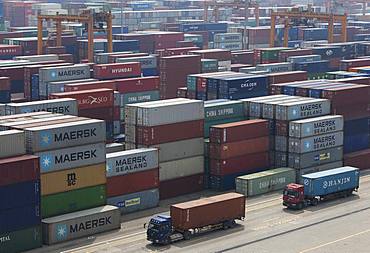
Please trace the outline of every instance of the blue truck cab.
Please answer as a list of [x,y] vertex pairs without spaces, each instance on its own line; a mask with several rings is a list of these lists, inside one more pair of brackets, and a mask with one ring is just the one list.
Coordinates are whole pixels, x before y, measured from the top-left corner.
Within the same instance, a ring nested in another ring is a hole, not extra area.
[[147,240],[157,244],[165,244],[169,243],[169,239],[172,233],[172,220],[170,216],[166,215],[159,215],[152,218],[151,219],[148,226],[147,233]]

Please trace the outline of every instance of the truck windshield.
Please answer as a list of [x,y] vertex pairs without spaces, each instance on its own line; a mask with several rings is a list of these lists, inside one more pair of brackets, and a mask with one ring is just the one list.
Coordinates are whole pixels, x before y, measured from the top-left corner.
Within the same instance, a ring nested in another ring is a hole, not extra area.
[[291,190],[286,190],[288,189],[284,190],[283,194],[286,196],[294,197],[298,197],[298,192]]
[[157,224],[149,223],[148,228],[148,229],[152,229],[159,230],[159,226]]

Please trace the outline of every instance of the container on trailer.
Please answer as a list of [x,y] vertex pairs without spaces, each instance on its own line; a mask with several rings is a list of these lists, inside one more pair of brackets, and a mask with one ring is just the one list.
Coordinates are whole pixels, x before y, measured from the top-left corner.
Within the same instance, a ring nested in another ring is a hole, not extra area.
[[293,121],[289,123],[289,136],[297,138],[303,138],[311,136],[325,134],[343,130],[344,125],[344,121],[343,116],[337,115],[328,115],[330,116],[325,116]]
[[302,176],[308,174],[324,171],[341,167],[343,166],[343,161],[341,160],[339,161],[333,162],[320,165],[316,166],[309,167],[303,168],[299,168],[297,169],[296,180],[297,183],[303,184],[303,181]]
[[104,142],[106,138],[105,134],[106,130],[104,121],[92,119],[82,121],[72,122],[61,124],[50,125],[25,129],[27,152],[39,152],[47,150],[64,148],[73,146],[84,145],[94,143]]
[[154,148],[143,148],[141,149],[136,149],[118,152],[112,153],[106,155],[106,176],[109,177],[123,175],[158,168],[159,164],[158,163],[158,149]]
[[45,111],[55,113],[59,113],[69,115],[73,115],[78,116],[78,104],[76,99],[68,98],[61,98],[63,99],[58,99],[38,101],[31,102],[17,103],[11,103],[6,105],[7,114],[13,114],[28,113],[41,111]]
[[38,226],[41,222],[40,207],[40,203],[34,203],[32,204],[25,204],[21,206],[16,208],[6,209],[0,210],[0,215],[3,219],[0,219],[0,232],[1,234],[6,232],[19,230],[24,229],[28,227]]
[[330,101],[326,99],[313,99],[315,100],[301,101],[281,104],[276,106],[276,119],[281,120],[293,120],[319,116],[326,115],[330,113],[331,105]]
[[60,242],[73,240],[82,237],[86,237],[107,231],[121,228],[120,219],[120,210],[116,207],[107,205],[80,211],[45,219],[42,220],[43,238],[43,243],[49,245],[55,244]]
[[318,166],[325,164],[343,160],[343,147],[341,146],[339,147],[330,148],[326,149],[312,152],[302,154],[296,153],[289,153],[288,156],[288,165],[289,167],[298,169],[302,168]]
[[41,225],[35,226],[19,230],[1,233],[0,234],[0,238],[6,238],[1,242],[0,247],[1,251],[10,253],[15,252],[21,252],[33,249],[42,247],[42,236]]
[[40,203],[40,183],[38,179],[34,181],[29,181],[2,186],[0,189],[0,196],[3,202],[0,208],[0,213],[2,210],[9,209],[20,208],[25,205],[28,205]]
[[39,158],[37,156],[27,155],[19,156],[4,159],[0,159],[0,187],[12,184],[38,180],[40,176]]
[[273,169],[261,172],[251,174],[243,176],[237,177],[235,181],[236,187],[236,192],[244,195],[249,197],[283,189],[286,185],[290,183],[294,183],[296,179],[296,171],[291,168],[276,168],[278,169]]
[[40,157],[40,169],[41,173],[43,173],[66,169],[73,168],[82,167],[95,164],[104,163],[106,159],[105,156],[105,143],[99,143],[95,144],[92,144],[61,149],[39,152],[34,154]]
[[159,189],[151,189],[147,190],[129,194],[113,197],[107,199],[107,204],[115,206],[119,208],[122,214],[130,213],[148,209],[158,206],[159,202]]
[[204,173],[204,157],[202,156],[194,156],[196,157],[192,157],[181,159],[175,160],[167,162],[160,163],[159,176],[159,178],[160,182],[193,175]]
[[309,137],[300,139],[294,138],[289,138],[289,152],[298,153],[304,153],[322,150],[334,147],[343,146],[343,131],[339,131],[337,132]]
[[106,185],[98,185],[65,192],[42,196],[41,199],[41,214],[42,218],[45,218],[63,214],[69,213],[94,207],[104,205],[106,202]]
[[15,130],[9,130],[7,131],[0,131],[0,158],[4,158],[14,156],[24,155],[26,153],[25,140],[25,135],[23,131]]
[[359,184],[359,178],[360,176],[359,169],[357,168],[346,166],[348,167],[343,167],[325,171],[309,174],[302,176],[303,181],[304,185],[304,192],[305,196],[312,197],[329,194],[341,191],[358,188]]

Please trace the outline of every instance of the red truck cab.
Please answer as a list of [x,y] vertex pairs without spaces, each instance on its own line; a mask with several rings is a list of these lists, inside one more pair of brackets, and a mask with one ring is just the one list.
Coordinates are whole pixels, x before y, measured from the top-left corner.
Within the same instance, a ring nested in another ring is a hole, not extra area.
[[304,186],[299,184],[292,183],[287,185],[284,189],[283,194],[283,205],[288,207],[301,209],[303,207],[305,199],[304,194]]

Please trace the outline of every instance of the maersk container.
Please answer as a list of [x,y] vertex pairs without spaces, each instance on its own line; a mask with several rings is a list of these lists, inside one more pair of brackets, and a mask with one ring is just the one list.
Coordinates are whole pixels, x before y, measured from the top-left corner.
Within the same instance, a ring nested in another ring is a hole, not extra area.
[[155,90],[151,91],[147,91],[131,93],[124,93],[120,95],[120,103],[122,106],[127,104],[136,103],[146,102],[150,101],[154,101],[159,100],[160,97],[159,92],[158,90]]
[[120,212],[117,207],[106,205],[107,206],[102,206],[85,210],[67,214],[45,219],[42,220],[43,239],[43,243],[49,245],[59,243],[65,241],[70,241],[82,237],[86,237],[107,231],[116,229],[120,229],[121,225],[120,220]]
[[267,101],[263,102],[262,107],[262,117],[265,119],[276,119],[276,116],[277,106],[294,102],[310,101],[310,98],[291,96],[290,97],[278,99],[271,101]]
[[22,155],[26,153],[25,139],[25,135],[23,131],[15,130],[10,130],[6,131],[0,131],[0,158],[2,158]]
[[149,190],[139,192],[108,198],[107,200],[107,204],[115,206],[119,208],[122,214],[130,213],[148,209],[153,208],[159,205],[159,190],[157,189],[153,189]]
[[138,62],[141,64],[141,68],[144,69],[150,69],[157,68],[157,60],[156,56],[152,55],[149,56],[135,57],[122,58],[118,58],[116,59],[116,63],[136,62]]
[[229,118],[244,117],[243,104],[244,103],[240,101],[218,100],[213,100],[209,101],[205,101],[204,106],[204,111],[205,115],[204,116],[205,122],[212,121],[220,120],[224,120]]
[[82,167],[95,164],[104,163],[106,160],[105,143],[99,143],[95,144],[92,144],[61,149],[33,153],[40,157],[40,169],[41,173],[45,173],[60,170],[72,168]]
[[339,161],[343,160],[343,147],[341,146],[339,147],[330,148],[326,149],[312,152],[302,154],[294,153],[289,153],[288,156],[288,166],[292,168],[298,169],[310,167],[318,166]]
[[25,129],[27,152],[37,152],[81,145],[104,142],[106,139],[106,125],[104,121],[92,119],[88,120],[74,122],[70,122],[62,124],[49,125],[45,126],[29,128]]
[[328,115],[330,116],[325,116],[306,119],[295,121],[289,122],[289,136],[297,138],[303,138],[316,135],[326,134],[338,131],[343,131],[344,121],[343,116],[339,115]]
[[317,166],[308,167],[304,168],[299,168],[295,171],[297,171],[296,178],[296,182],[300,184],[303,184],[302,176],[308,174],[324,171],[341,167],[343,166],[343,161],[342,160],[338,161],[324,164]]
[[41,214],[42,218],[45,218],[77,211],[95,207],[100,206],[106,204],[106,185],[97,185],[99,186],[94,186],[56,194],[46,195],[41,197]]
[[19,208],[25,205],[37,204],[40,203],[40,184],[39,179],[35,181],[30,181],[2,186],[0,189],[0,197],[2,201],[0,208],[0,212],[5,209]]
[[6,109],[5,111],[6,105],[4,104],[0,104],[0,116],[4,116],[6,111]]
[[272,95],[268,96],[265,96],[253,98],[242,99],[239,101],[242,101],[244,105],[244,114],[246,117],[250,116],[251,111],[255,111],[250,108],[253,102],[258,108],[259,111],[261,109],[261,113],[261,114],[257,113],[255,114],[257,115],[261,115],[258,118],[262,117],[262,112],[262,108],[260,106],[262,102],[267,101],[284,98],[286,98],[289,96],[285,95]]
[[278,169],[273,169],[261,172],[251,174],[243,176],[237,177],[235,181],[236,187],[236,192],[243,194],[248,197],[262,194],[274,191],[283,189],[286,185],[290,183],[294,183],[296,179],[296,171],[291,168],[276,168]]
[[296,102],[286,103],[276,106],[276,119],[279,120],[288,120],[288,121],[307,118],[320,116],[329,114],[331,107],[330,100],[324,99],[311,99],[313,100],[300,101]]
[[[20,230],[29,227],[40,225],[41,221],[40,208],[40,203],[35,203],[37,204],[32,204],[24,205],[20,207],[9,209],[5,209],[0,211],[0,233],[4,233],[6,232]],[[2,240],[0,244],[2,246]]]
[[6,238],[3,240],[1,240],[0,247],[0,252],[13,253],[22,252],[33,249],[42,247],[42,238],[41,223],[40,225],[19,230],[8,232],[0,233],[0,238]]
[[299,139],[297,138],[289,138],[289,152],[298,153],[302,154],[303,153],[313,152],[316,151],[341,146],[343,146],[343,131],[338,131],[338,132],[326,134],[315,136]]
[[285,63],[280,63],[262,64],[258,64],[256,67],[256,71],[268,71],[269,73],[284,72],[292,71],[293,70],[293,66],[292,63],[288,62],[283,62]]
[[11,103],[6,105],[7,114],[17,114],[35,112],[42,111],[46,111],[54,113],[59,113],[69,115],[73,115],[78,116],[78,103],[76,99],[66,98],[61,98],[63,99],[58,99],[38,101],[31,102],[17,103]]
[[78,79],[85,79],[90,78],[90,69],[89,65],[85,64],[78,64],[71,66],[53,67],[41,68],[39,71],[39,77],[40,83],[50,82],[55,81],[69,80]]
[[353,189],[357,189],[359,186],[359,180],[360,176],[359,169],[357,168],[346,166],[348,167],[343,167],[320,172],[309,174],[302,176],[303,181],[304,185],[304,195],[310,197],[323,196],[334,193],[347,190]]
[[160,182],[193,175],[200,174],[204,173],[204,156],[197,156],[193,157],[170,161],[168,162],[160,163],[159,168],[159,176]]
[[106,176],[109,177],[122,175],[147,170],[158,168],[159,164],[158,159],[158,149],[154,148],[144,148],[140,149],[136,149],[118,152],[112,153],[106,155]]

